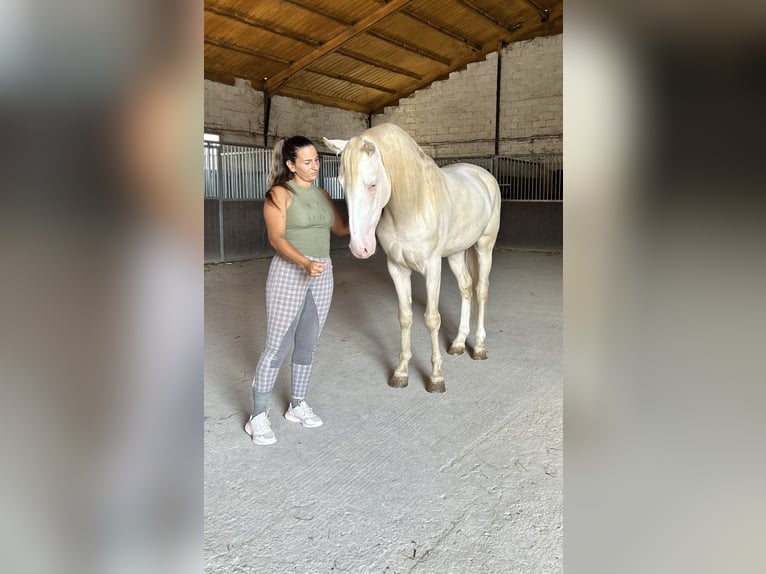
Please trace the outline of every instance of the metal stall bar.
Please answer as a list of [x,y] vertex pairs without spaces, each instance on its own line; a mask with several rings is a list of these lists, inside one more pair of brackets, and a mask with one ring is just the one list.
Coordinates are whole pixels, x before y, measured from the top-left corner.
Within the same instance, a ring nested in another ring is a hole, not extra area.
[[562,186],[562,154],[548,154],[550,155],[512,157],[506,156],[498,156],[494,157],[493,174],[500,185],[502,199],[508,201],[561,201],[563,193]]
[[221,197],[220,180],[219,182],[220,173],[219,158],[220,144],[211,142],[204,142],[204,197],[207,199],[215,199]]
[[222,169],[224,173],[224,187],[222,195],[225,199],[240,200],[258,200],[264,198],[268,185],[268,177],[271,165],[272,150],[250,146],[226,144],[221,149]]
[[338,180],[339,161],[339,157],[333,154],[324,154],[320,153],[320,171],[316,185],[325,189],[333,199],[340,200],[344,199],[344,195]]

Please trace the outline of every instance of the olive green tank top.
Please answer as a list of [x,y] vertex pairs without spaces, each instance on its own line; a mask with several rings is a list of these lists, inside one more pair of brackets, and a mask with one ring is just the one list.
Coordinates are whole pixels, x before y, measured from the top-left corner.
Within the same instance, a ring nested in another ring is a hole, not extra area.
[[330,229],[334,222],[335,215],[332,207],[324,193],[317,187],[301,187],[290,181],[286,183],[292,192],[290,204],[287,208],[285,237],[302,255],[321,258],[329,257],[330,247]]

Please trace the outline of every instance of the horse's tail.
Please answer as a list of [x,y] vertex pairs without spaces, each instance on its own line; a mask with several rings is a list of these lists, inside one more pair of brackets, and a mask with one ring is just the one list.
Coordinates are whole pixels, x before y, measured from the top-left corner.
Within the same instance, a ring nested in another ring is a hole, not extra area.
[[475,245],[468,248],[464,253],[466,266],[471,278],[471,290],[472,294],[471,301],[471,316],[476,317],[478,305],[477,287],[479,278],[479,268],[477,252],[477,246]]

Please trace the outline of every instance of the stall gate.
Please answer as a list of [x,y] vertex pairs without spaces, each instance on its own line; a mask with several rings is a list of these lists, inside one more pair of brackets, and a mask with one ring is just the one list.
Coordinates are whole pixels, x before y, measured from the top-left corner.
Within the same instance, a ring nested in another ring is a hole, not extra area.
[[[250,146],[226,144],[214,142],[204,142],[205,174],[205,198],[227,200],[264,200],[272,157],[272,149]],[[459,158],[453,157],[434,159],[439,166],[461,162],[472,163],[483,167],[492,173],[500,185],[502,199],[506,201],[563,201],[563,174],[561,153],[541,155],[512,157],[504,156],[488,156]],[[334,199],[344,199],[338,180],[338,157],[333,154],[320,153],[321,167],[316,185],[327,190]]]

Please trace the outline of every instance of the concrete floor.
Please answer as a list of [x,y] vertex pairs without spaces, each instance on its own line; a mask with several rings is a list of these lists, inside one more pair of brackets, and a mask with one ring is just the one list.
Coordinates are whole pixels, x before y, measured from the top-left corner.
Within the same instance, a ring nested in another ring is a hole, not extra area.
[[425,289],[422,277],[413,273],[414,327],[409,387],[390,389],[387,382],[397,361],[400,339],[394,288],[381,251],[368,261],[356,260],[346,250],[333,252],[336,287],[332,308],[317,351],[314,373],[307,399],[326,424],[314,430],[286,422],[282,416],[289,394],[289,367],[286,361],[272,397],[270,416],[278,443],[256,447],[242,429],[251,408],[251,377],[264,340],[264,285],[269,259],[260,259],[205,268],[206,365],[205,402],[205,571],[209,573],[512,573],[546,573],[562,571],[562,443],[562,254],[495,250],[486,325],[489,360],[475,362],[466,355],[455,357],[445,354],[459,317],[459,298],[454,277],[444,263],[441,297],[443,368],[447,391],[443,394],[427,394],[423,383],[430,370],[430,343],[423,319]]

